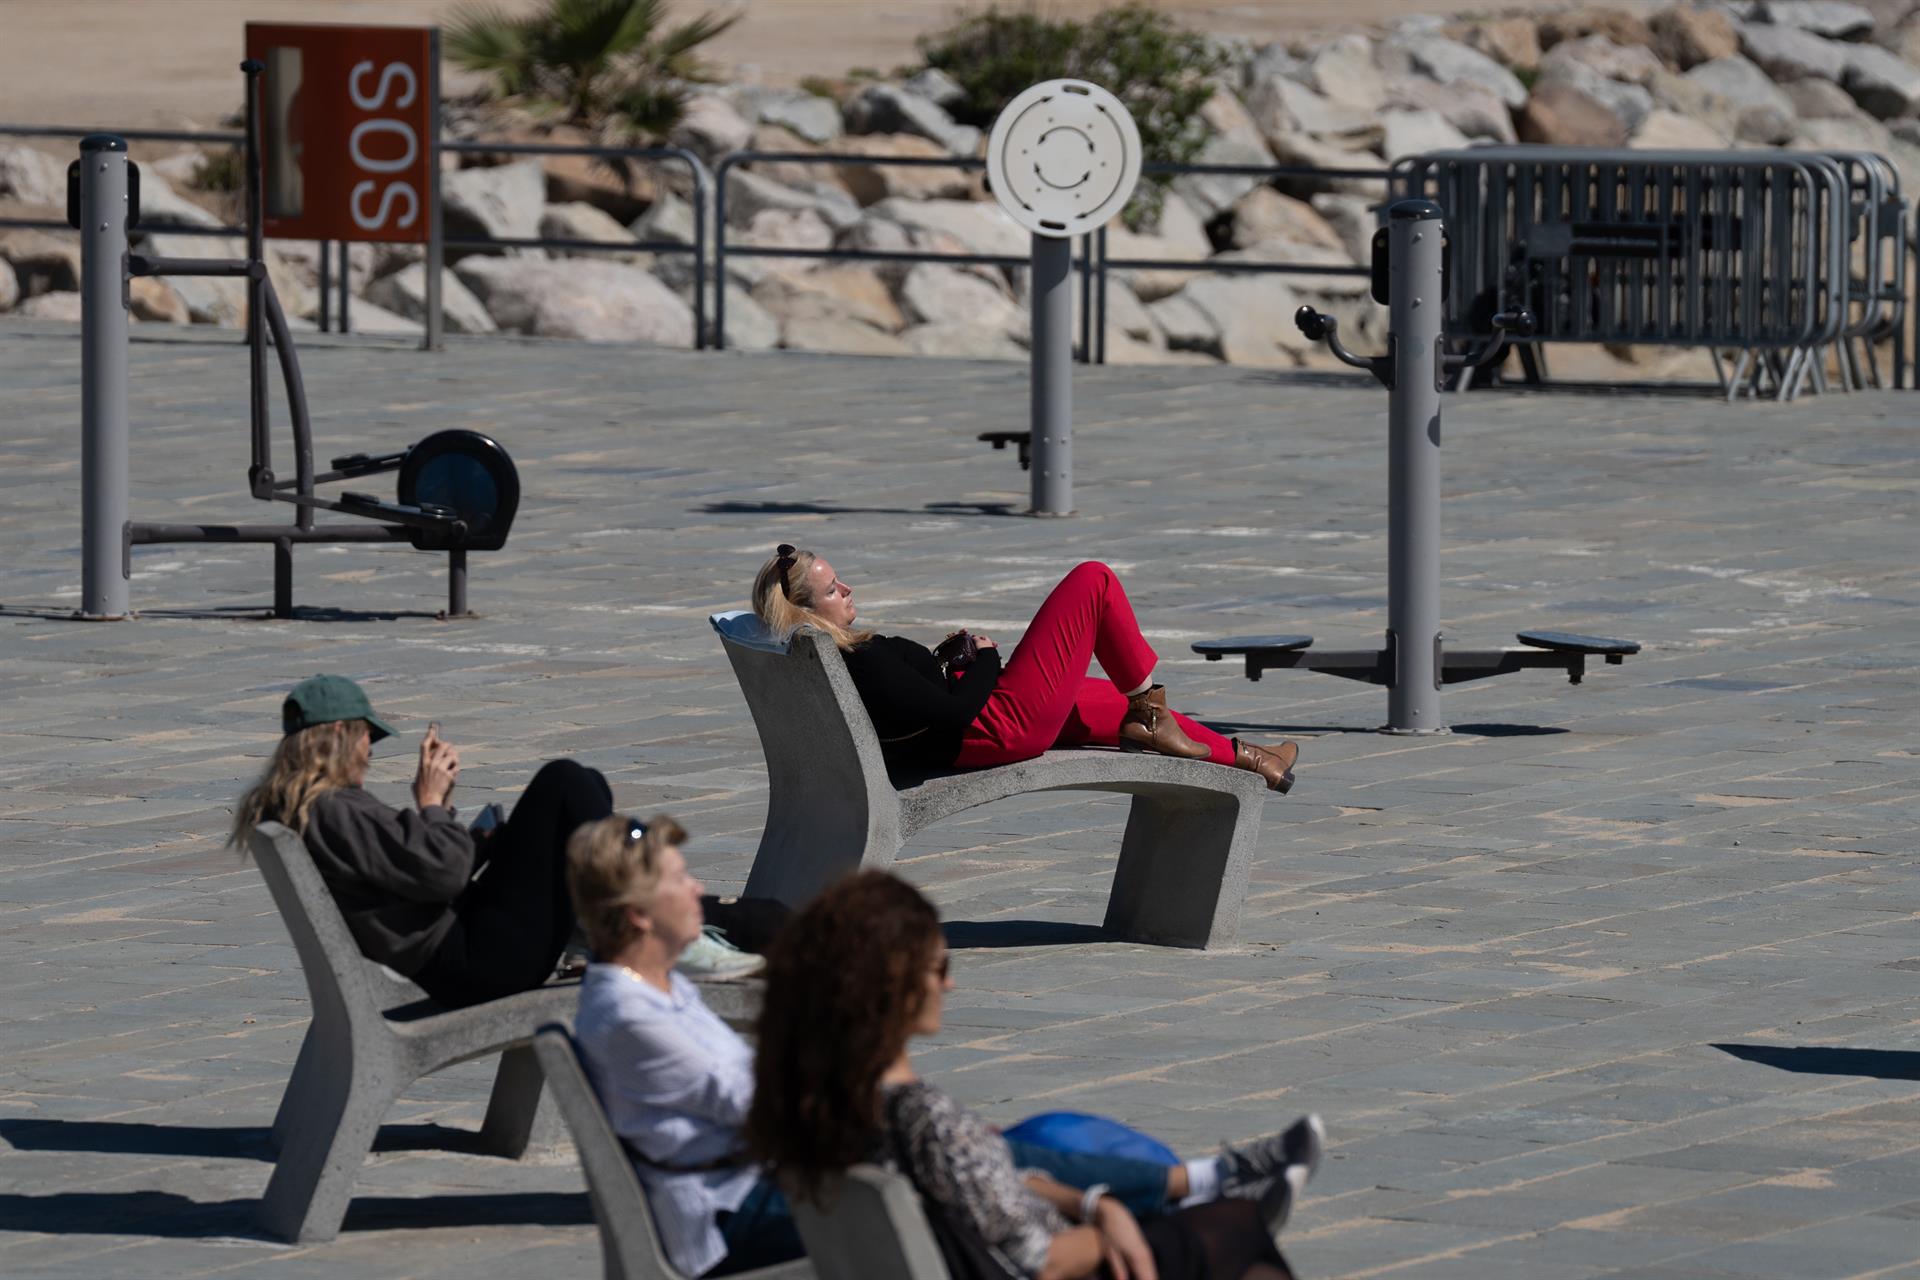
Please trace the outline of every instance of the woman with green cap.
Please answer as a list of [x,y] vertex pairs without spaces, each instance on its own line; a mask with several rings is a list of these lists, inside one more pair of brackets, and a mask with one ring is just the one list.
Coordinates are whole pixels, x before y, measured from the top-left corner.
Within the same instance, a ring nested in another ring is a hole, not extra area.
[[576,924],[564,874],[566,842],[577,827],[613,812],[613,795],[603,774],[568,760],[553,760],[539,770],[503,825],[479,839],[458,821],[448,801],[459,773],[459,751],[431,726],[420,745],[412,810],[394,809],[363,790],[372,744],[393,734],[356,683],[342,676],[318,675],[296,685],[282,705],[283,737],[261,779],[240,799],[231,838],[240,847],[256,824],[271,819],[301,834],[364,955],[408,977],[441,1003],[462,1007],[532,988],[549,978]]

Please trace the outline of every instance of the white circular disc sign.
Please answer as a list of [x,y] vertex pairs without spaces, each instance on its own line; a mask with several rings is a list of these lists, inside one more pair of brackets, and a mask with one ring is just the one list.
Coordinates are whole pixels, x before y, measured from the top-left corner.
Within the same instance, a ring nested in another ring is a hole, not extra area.
[[1033,86],[1016,97],[997,117],[988,142],[987,161],[991,189],[1001,207],[1022,225],[1041,237],[1065,238],[1096,230],[1120,212],[1132,195],[1140,174],[1142,150],[1138,129],[1124,105],[1107,90],[1085,81],[1058,79]]

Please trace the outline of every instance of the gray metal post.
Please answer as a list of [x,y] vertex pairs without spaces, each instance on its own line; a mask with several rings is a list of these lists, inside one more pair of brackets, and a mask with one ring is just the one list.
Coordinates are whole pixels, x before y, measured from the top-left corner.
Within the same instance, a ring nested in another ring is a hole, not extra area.
[[1439,361],[1444,307],[1442,295],[1442,209],[1430,200],[1402,200],[1389,209],[1390,316],[1393,366],[1389,416],[1389,645],[1392,656],[1388,733],[1418,734],[1447,732],[1441,713],[1441,643],[1439,594],[1441,406]]
[[82,257],[82,503],[83,519],[82,616],[91,619],[123,619],[129,611],[129,585],[127,576],[129,495],[127,240],[129,165],[125,139],[98,133],[81,140],[79,209]]
[[1064,516],[1073,512],[1072,473],[1072,334],[1071,240],[1034,234],[1032,240],[1030,295],[1031,315],[1031,515]]

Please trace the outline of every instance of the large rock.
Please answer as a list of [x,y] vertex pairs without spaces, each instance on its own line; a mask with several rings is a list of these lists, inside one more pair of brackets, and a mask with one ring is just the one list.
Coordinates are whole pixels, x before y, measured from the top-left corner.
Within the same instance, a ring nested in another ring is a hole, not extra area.
[[1873,33],[1875,22],[1873,13],[1860,5],[1839,0],[1764,0],[1756,6],[1755,14],[1758,19],[1775,25],[1796,28],[1834,39],[1864,40]]
[[481,300],[499,328],[520,333],[595,341],[640,343],[672,347],[692,347],[694,334],[692,311],[669,287],[647,272],[627,264],[568,259],[548,261],[487,256],[465,258],[454,268],[459,277]]
[[1246,247],[1265,241],[1282,239],[1321,245],[1325,247],[1344,250],[1345,242],[1338,231],[1309,203],[1281,193],[1270,187],[1260,186],[1247,193],[1233,208],[1232,241],[1236,247]]
[[856,319],[844,316],[801,316],[782,325],[782,345],[790,350],[845,354],[897,356],[914,354],[913,349],[899,338]]
[[1306,62],[1283,42],[1275,41],[1260,48],[1248,61],[1242,73],[1242,84],[1249,96],[1263,85],[1278,79],[1297,79],[1305,74]]
[[1146,309],[1153,324],[1163,334],[1166,345],[1171,350],[1200,352],[1218,357],[1220,349],[1218,326],[1209,314],[1183,292],[1146,302]]
[[424,323],[392,312],[372,302],[358,300],[351,305],[348,314],[348,322],[352,333],[419,338],[424,332]]
[[[1553,81],[1564,82],[1604,105],[1625,124],[1630,132],[1653,109],[1655,102],[1652,92],[1642,86],[1608,78],[1581,62],[1570,60],[1556,64],[1545,70],[1535,88]],[[1666,74],[1663,69],[1655,68],[1656,76]]]
[[161,177],[142,174],[138,226],[139,230],[177,229],[190,230],[224,226],[223,219],[178,193]]
[[1920,64],[1920,10],[1897,25],[1880,33],[1877,42],[1908,63]]
[[[814,190],[823,183],[844,193],[846,189],[833,166],[821,162],[796,159],[783,161],[769,160],[752,161],[749,167],[756,175],[786,186],[804,190]],[[825,148],[780,125],[762,124],[755,129],[750,140],[750,148],[757,152],[777,152],[803,156],[823,153]]]
[[1723,11],[1692,8],[1682,4],[1676,4],[1653,15],[1649,22],[1654,38],[1654,51],[1663,60],[1673,64],[1683,71],[1714,59],[1733,56],[1739,52],[1739,41],[1732,19]]
[[1383,154],[1390,164],[1402,158],[1430,152],[1465,148],[1469,139],[1436,111],[1395,109],[1383,112],[1381,118],[1384,130]]
[[[584,201],[546,206],[540,219],[539,232],[543,238],[574,241],[582,243],[632,245],[636,239],[629,230],[604,210]],[[645,255],[611,255],[588,249],[559,249],[553,251],[561,256],[583,256],[600,258],[604,260],[631,260]]]
[[[781,334],[779,320],[754,300],[748,290],[735,282],[729,281],[726,286],[726,346],[730,349],[751,351],[770,350],[779,347]],[[709,316],[710,333],[715,330],[715,319]],[[690,301],[690,289],[682,293],[683,301]]]
[[1374,60],[1373,42],[1367,36],[1355,33],[1339,37],[1322,46],[1311,55],[1306,72],[1309,83],[1322,95],[1336,104],[1364,112],[1376,111],[1386,103],[1387,85]]
[[[921,227],[912,227],[870,214],[854,225],[835,233],[836,248],[873,252],[963,254],[969,252],[966,245],[948,233]],[[868,263],[889,286],[896,289],[914,264],[900,261],[875,261]],[[977,275],[997,285],[1004,284],[1005,276],[995,267],[967,265],[958,268],[966,273]]]
[[979,129],[955,122],[947,112],[933,102],[897,86],[882,84],[868,86],[845,107],[844,116],[849,131],[855,133],[909,133],[932,139],[954,155],[973,156],[978,150],[983,137]]
[[[681,175],[678,162],[630,162],[576,154],[551,154],[537,157],[545,174],[547,202],[555,204],[588,203],[626,224],[641,215],[665,188],[659,179],[664,174]],[[602,140],[586,129],[563,125],[526,137],[524,141],[545,141],[557,145],[592,145]]]
[[1216,86],[1213,93],[1202,106],[1199,114],[1214,135],[1264,147],[1264,134],[1252,115],[1237,96],[1224,86]]
[[1645,21],[1623,8],[1593,5],[1550,14],[1540,19],[1538,35],[1542,48],[1550,50],[1560,43],[1599,35],[1620,46],[1651,46],[1654,42],[1654,33]]
[[11,264],[0,258],[0,313],[15,307],[21,297],[21,291],[17,276]]
[[1487,20],[1474,24],[1463,38],[1463,43],[1510,69],[1528,72],[1536,69],[1541,53],[1536,25],[1531,18],[1515,16]]
[[907,319],[894,301],[886,284],[873,270],[861,265],[835,265],[798,275],[773,277],[762,281],[752,289],[754,299],[785,324],[804,318],[849,318],[891,334],[904,327]]
[[924,68],[906,81],[903,87],[908,91],[935,104],[943,109],[950,111],[966,100],[966,90],[946,72],[938,68],[929,66]]
[[[1276,140],[1274,147],[1275,157],[1281,164],[1307,166],[1325,170],[1356,169],[1378,169],[1381,164],[1379,157],[1371,152],[1320,141],[1303,135],[1291,135]],[[1378,195],[1378,179],[1295,174],[1276,178],[1275,185],[1285,192],[1305,198],[1322,191],[1330,191]]]
[[[974,179],[963,169],[938,167],[843,164],[838,169],[838,179],[860,205],[871,205],[892,197],[920,200],[938,199],[965,200],[972,196]],[[839,152],[878,157],[946,158],[949,153],[937,142],[911,134],[876,134],[844,138],[834,149]]]
[[1837,84],[1821,79],[1801,79],[1782,85],[1791,101],[1797,117],[1803,120],[1831,118],[1838,119],[1867,118],[1849,94]]
[[546,174],[539,160],[528,160],[492,168],[470,168],[443,173],[441,182],[443,221],[448,237],[483,237],[499,239],[530,239],[538,237],[541,214],[545,208]]
[[[427,315],[427,277],[424,263],[416,263],[374,282],[367,290],[366,300],[400,317],[423,323]],[[441,277],[442,322],[447,332],[457,334],[493,334],[499,329],[486,307],[454,272],[443,270]]]
[[692,151],[711,166],[728,153],[746,148],[752,133],[752,126],[725,97],[711,93],[695,95],[687,100],[680,120],[669,133],[669,142]]
[[0,233],[0,258],[14,270],[20,295],[29,298],[47,292],[79,290],[82,270],[81,253],[77,238],[33,230],[15,230]]
[[[665,242],[690,246],[695,243],[697,220],[693,204],[669,191],[663,190],[650,208],[630,224],[629,231],[636,241]],[[708,212],[707,242],[711,246],[713,239],[712,212]]]
[[28,298],[17,307],[13,314],[28,318],[75,323],[83,319],[83,305],[81,295],[77,292],[60,291],[40,294]]
[[870,207],[870,214],[905,225],[948,234],[966,246],[968,252],[987,255],[1026,257],[1030,255],[1030,234],[994,203],[956,200],[911,200],[892,196]]
[[1021,361],[1028,358],[1027,350],[1004,330],[989,325],[960,322],[917,324],[902,332],[899,337],[918,355],[946,358],[1005,360]]
[[[1114,259],[1155,259],[1165,261],[1201,261],[1213,252],[1213,243],[1196,211],[1175,193],[1165,196],[1157,221],[1151,228],[1137,233],[1118,220],[1108,227],[1108,256]],[[1175,268],[1116,269],[1115,276],[1129,284],[1142,299],[1158,299],[1178,290],[1194,277],[1194,272]]]
[[1599,33],[1561,42],[1553,46],[1542,58],[1540,68],[1543,75],[1571,62],[1590,68],[1605,79],[1643,86],[1663,69],[1659,58],[1644,45],[1620,45]]
[[1256,367],[1293,368],[1298,362],[1297,355],[1310,345],[1294,324],[1293,315],[1299,304],[1293,290],[1274,276],[1208,276],[1190,283],[1181,294],[1212,322],[1216,331],[1217,355],[1231,363]]
[[1344,193],[1323,193],[1312,196],[1311,205],[1339,235],[1343,246],[1352,260],[1362,264],[1370,264],[1372,238],[1380,223],[1375,201],[1364,196]]
[[1849,58],[1842,85],[1866,111],[1881,119],[1893,119],[1913,114],[1920,105],[1920,71],[1886,50],[1874,45],[1858,45],[1849,47]]
[[1837,82],[1843,78],[1848,64],[1848,48],[1798,28],[1746,22],[1739,29],[1740,51],[1778,83],[1810,77]]
[[0,197],[43,209],[64,210],[66,206],[66,173],[68,162],[34,148],[23,146],[0,147]]
[[974,324],[1008,331],[1024,327],[1027,319],[1005,292],[986,280],[944,264],[924,263],[913,266],[906,274],[899,288],[899,303],[910,324]]
[[1271,276],[1252,275],[1241,278],[1270,281],[1278,280],[1303,297],[1318,299],[1359,296],[1368,292],[1369,280],[1365,275],[1345,274],[1357,265],[1344,249],[1284,239],[1277,239],[1219,253],[1212,261],[1219,264],[1242,263],[1260,263],[1337,268],[1344,274]]
[[1411,77],[1396,81],[1390,86],[1388,105],[1404,109],[1437,111],[1468,138],[1510,143],[1517,141],[1511,113],[1495,94],[1484,86],[1472,84],[1441,85],[1425,77]]
[[840,109],[831,98],[796,90],[771,93],[761,98],[758,105],[758,114],[762,122],[783,127],[801,137],[818,144],[829,143],[840,137],[843,127]]
[[1110,338],[1116,335],[1131,341],[1158,348],[1165,348],[1165,339],[1146,307],[1129,286],[1117,280],[1109,280],[1107,287],[1105,316]]
[[1397,71],[1403,65],[1445,84],[1463,81],[1480,84],[1494,91],[1508,107],[1517,108],[1526,103],[1527,91],[1513,73],[1486,55],[1458,42],[1433,34],[1403,34],[1394,35],[1380,46],[1376,56],[1387,71]]
[[726,182],[727,207],[726,219],[729,226],[743,228],[750,225],[755,216],[765,210],[813,211],[834,227],[850,225],[861,217],[858,203],[840,187],[816,185],[806,189],[788,186],[739,168],[728,170]]
[[1685,78],[1729,103],[1740,113],[1761,108],[1791,118],[1792,101],[1757,65],[1743,57],[1730,57],[1703,63],[1685,73]]
[[[1211,174],[1187,174],[1175,179],[1171,189],[1209,222],[1229,210],[1239,198],[1258,185],[1260,178],[1249,175]],[[1196,158],[1198,164],[1264,166],[1273,164],[1273,155],[1264,142],[1217,136],[1208,139]]]
[[1290,79],[1276,78],[1264,82],[1250,93],[1247,104],[1249,112],[1267,143],[1277,152],[1283,139],[1306,135],[1317,138],[1335,137],[1342,138],[1377,137],[1378,125],[1370,113],[1334,103],[1306,85]]
[[1664,108],[1657,108],[1648,114],[1633,131],[1629,144],[1634,149],[1651,150],[1724,149],[1729,141],[1706,123]]
[[165,280],[155,277],[138,277],[129,281],[129,312],[133,319],[144,322],[179,324],[191,323],[191,317],[184,301]]
[[1625,144],[1628,134],[1626,123],[1602,102],[1576,88],[1567,80],[1553,79],[1539,82],[1521,114],[1517,128],[1520,139],[1528,143],[1568,146],[1620,147]]

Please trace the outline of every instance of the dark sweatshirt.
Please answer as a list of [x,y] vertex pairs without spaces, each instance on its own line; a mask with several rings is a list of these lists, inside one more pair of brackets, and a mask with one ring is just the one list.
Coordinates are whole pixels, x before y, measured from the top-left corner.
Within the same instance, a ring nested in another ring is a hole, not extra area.
[[326,792],[312,807],[303,838],[364,956],[410,977],[418,973],[450,930],[455,918],[451,904],[466,888],[477,865],[475,839],[448,807],[430,806],[418,812],[392,808],[356,786]]
[[959,750],[964,732],[985,705],[996,684],[1002,667],[997,649],[982,649],[962,677],[949,684],[931,650],[905,637],[878,636],[843,656],[890,765],[915,769],[950,768]]

